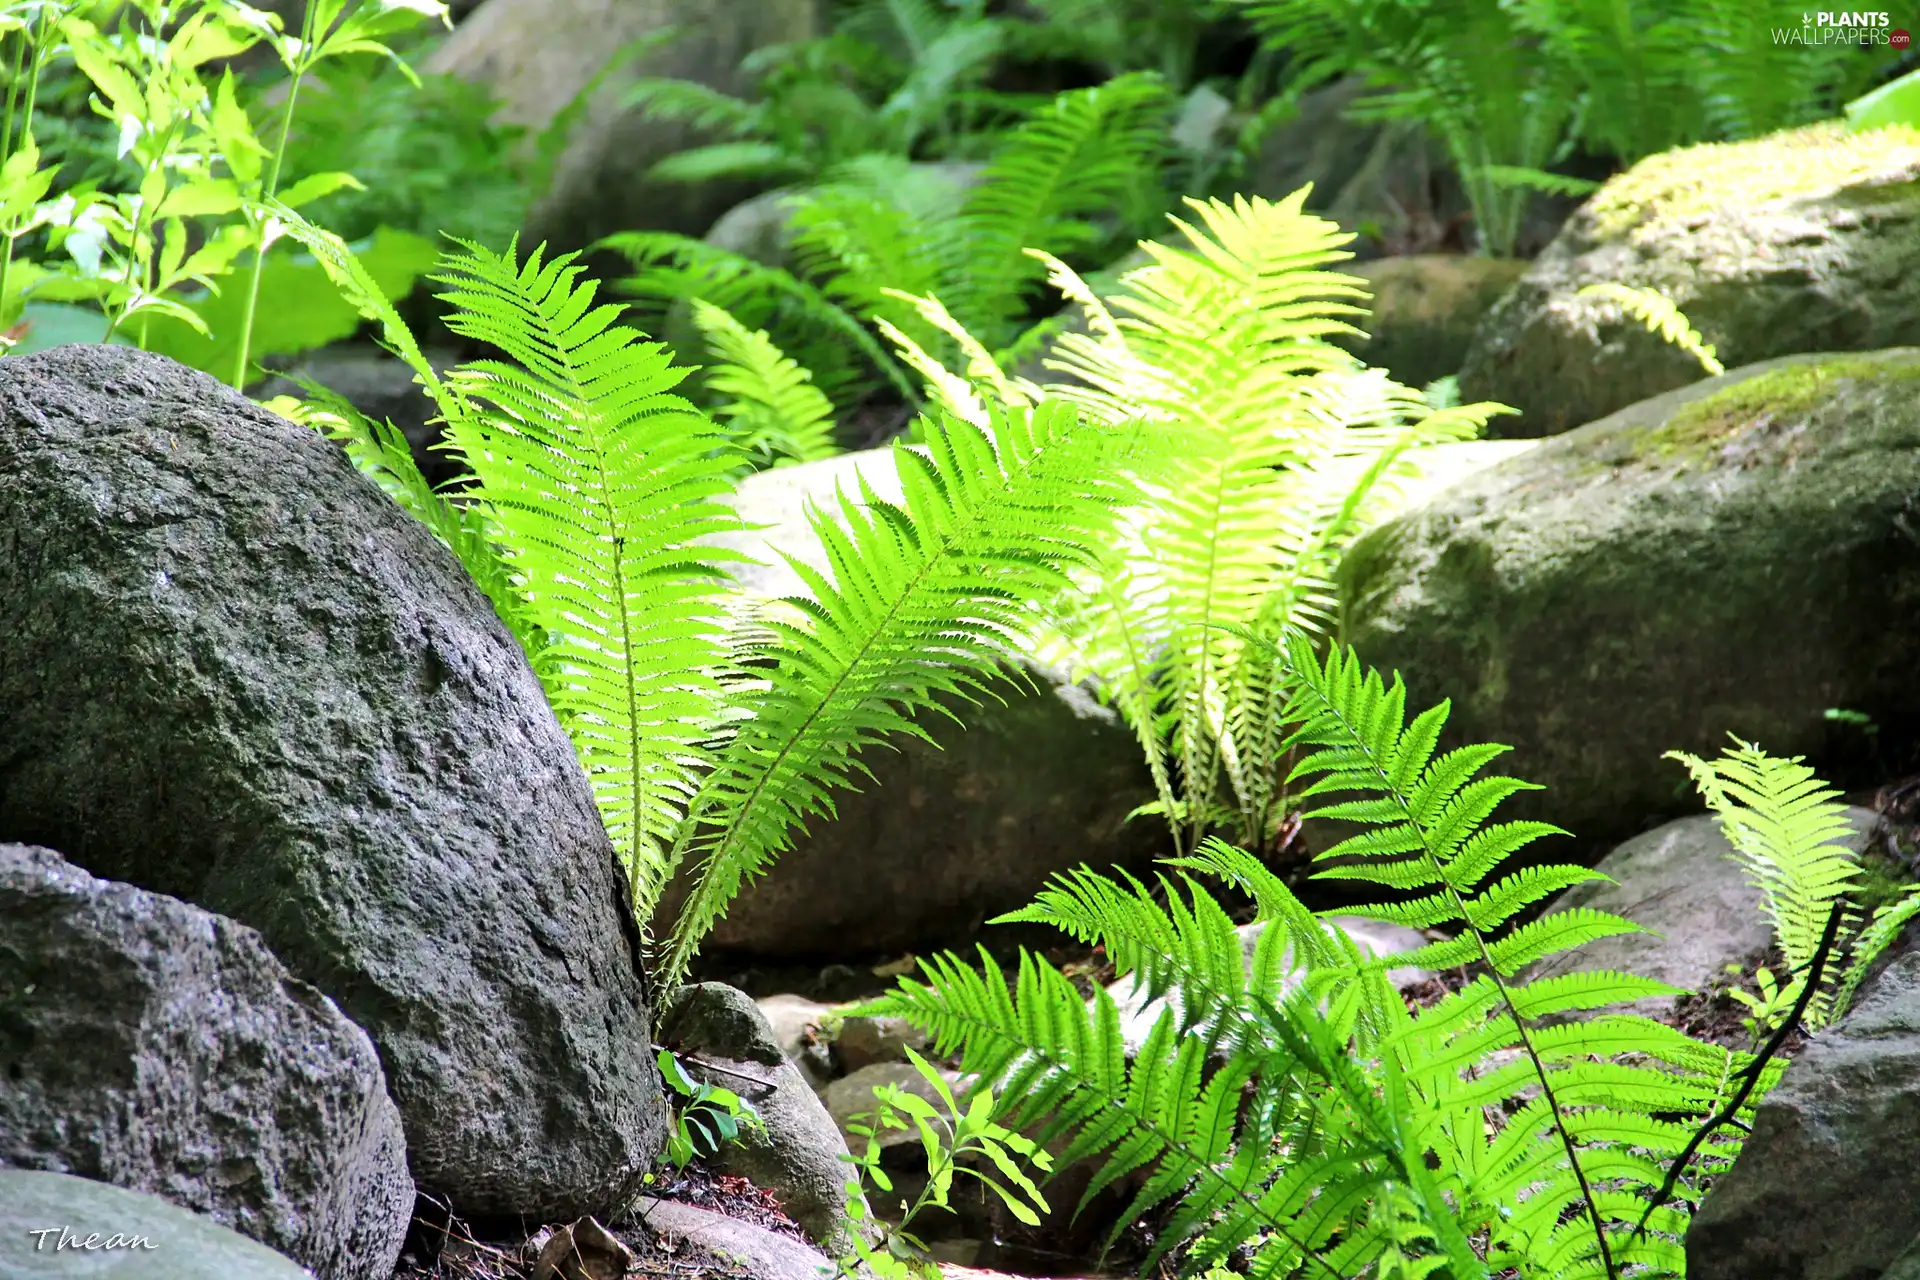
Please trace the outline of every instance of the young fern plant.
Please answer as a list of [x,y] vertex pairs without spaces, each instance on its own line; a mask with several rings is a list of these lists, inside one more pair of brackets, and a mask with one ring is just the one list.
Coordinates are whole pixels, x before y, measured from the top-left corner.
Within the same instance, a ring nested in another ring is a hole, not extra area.
[[[1910,886],[1906,896],[1880,907],[1869,920],[1852,899],[1861,870],[1858,854],[1845,842],[1852,829],[1838,792],[1824,784],[1801,759],[1772,757],[1755,745],[1738,739],[1713,761],[1676,751],[1666,756],[1685,765],[1718,821],[1736,860],[1762,895],[1762,908],[1788,969],[1780,976],[1763,966],[1756,972],[1761,998],[1736,989],[1732,994],[1753,1008],[1755,1038],[1764,1040],[1806,994],[1800,1022],[1813,1033],[1842,1017],[1873,962],[1920,911],[1920,886]],[[1810,993],[1802,992],[1831,914],[1837,905],[1843,914],[1835,953],[1845,961],[1825,967],[1824,980]]]
[[[1242,1252],[1254,1277],[1395,1275],[1483,1278],[1511,1272],[1529,1280],[1682,1273],[1685,1204],[1661,1206],[1635,1231],[1668,1162],[1688,1148],[1693,1126],[1723,1106],[1751,1056],[1700,1043],[1651,1020],[1617,1013],[1555,1024],[1554,1018],[1674,992],[1664,984],[1618,972],[1581,972],[1529,982],[1520,975],[1539,959],[1637,926],[1582,908],[1518,923],[1529,904],[1599,873],[1573,866],[1512,865],[1516,855],[1555,827],[1492,818],[1499,803],[1528,784],[1484,773],[1502,746],[1436,750],[1448,705],[1408,718],[1405,689],[1337,650],[1322,661],[1298,632],[1282,649],[1293,778],[1308,797],[1342,797],[1316,811],[1364,828],[1322,856],[1322,876],[1373,885],[1387,898],[1360,913],[1456,934],[1408,953],[1365,959],[1336,927],[1313,916],[1256,857],[1213,839],[1179,859],[1161,891],[1084,870],[1062,878],[1011,920],[1047,923],[1105,948],[1117,967],[1156,994],[1180,990],[1130,1062],[1115,1002],[1101,991],[1089,1005],[1060,971],[1026,951],[1012,979],[986,953],[978,971],[949,954],[922,962],[921,976],[859,1011],[907,1018],[1004,1100],[1005,1123],[1067,1144],[1056,1165],[1096,1161],[1087,1200],[1109,1186],[1132,1193],[1113,1233],[1158,1210],[1155,1260],[1177,1250],[1190,1273]],[[1384,979],[1389,968],[1473,966],[1474,978],[1434,1006],[1412,1013]],[[1194,872],[1251,895],[1266,926],[1247,962],[1232,922]],[[1702,1145],[1680,1182],[1688,1199],[1737,1152],[1737,1137]]]
[[663,986],[676,985],[733,896],[787,847],[797,826],[832,809],[833,794],[863,771],[857,753],[894,733],[928,736],[916,718],[979,691],[1015,650],[1021,623],[1104,543],[1126,484],[1108,464],[1114,435],[1055,402],[995,414],[982,426],[941,415],[923,424],[924,449],[895,448],[904,498],[893,505],[865,489],[811,515],[826,565],[793,562],[812,593],[730,634],[741,608],[724,570],[731,556],[705,540],[739,520],[724,503],[736,459],[724,433],[672,390],[685,375],[659,346],[614,323],[620,308],[599,304],[570,256],[548,262],[463,244],[439,269],[454,329],[503,353],[437,375],[398,315],[344,244],[279,204],[261,208],[312,250],[348,300],[375,322],[442,412],[448,439],[476,480],[453,501],[479,509],[525,611],[545,636],[536,667],[593,783],[603,818],[630,870],[637,915],[649,923],[665,884],[686,864],[689,887],[658,961]]
[[1269,649],[1250,648],[1236,628],[1274,640],[1289,626],[1324,630],[1333,606],[1332,570],[1346,543],[1389,509],[1419,447],[1475,434],[1503,406],[1479,404],[1436,410],[1418,393],[1362,366],[1332,341],[1364,317],[1362,281],[1333,271],[1352,235],[1304,211],[1307,188],[1281,200],[1188,201],[1193,221],[1171,218],[1179,238],[1142,244],[1149,264],[1121,276],[1119,292],[1106,301],[1057,258],[1037,253],[1060,293],[1085,313],[1086,332],[1061,336],[1046,366],[1072,379],[1043,387],[1004,375],[994,354],[940,299],[912,299],[922,325],[940,330],[960,357],[953,372],[905,331],[882,327],[928,384],[928,396],[964,416],[988,402],[1023,404],[1047,394],[1077,403],[1088,415],[1134,432],[1144,446],[1130,462],[1143,496],[1125,512],[1120,538],[1054,609],[1044,648],[1051,659],[1088,676],[1121,709],[1140,741],[1158,792],[1156,805],[1186,852],[1213,829],[1231,829],[1243,845],[1266,854],[1279,843],[1285,817],[1278,712],[1285,701]]
[[912,397],[914,388],[891,355],[863,327],[881,318],[936,349],[946,341],[900,295],[938,294],[964,325],[997,353],[1015,350],[1045,270],[1023,250],[1034,245],[1062,254],[1080,253],[1099,242],[1103,233],[1093,219],[1109,214],[1124,194],[1158,172],[1170,103],[1158,78],[1136,74],[1060,95],[1002,138],[974,186],[946,216],[901,195],[900,165],[847,165],[793,196],[794,271],[768,267],[684,236],[647,231],[611,236],[602,244],[629,257],[638,270],[622,287],[659,305],[690,297],[705,298],[754,325],[767,325],[786,349],[801,353],[807,334],[785,326],[808,325],[856,346],[859,355]]

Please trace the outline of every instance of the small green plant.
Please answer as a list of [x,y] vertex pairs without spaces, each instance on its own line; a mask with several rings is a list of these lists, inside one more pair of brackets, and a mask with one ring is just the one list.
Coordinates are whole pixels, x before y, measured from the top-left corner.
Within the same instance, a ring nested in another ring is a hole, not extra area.
[[[1761,965],[1754,974],[1757,995],[1737,988],[1728,993],[1750,1009],[1749,1024],[1757,1043],[1773,1033],[1805,994],[1801,1023],[1815,1032],[1842,1016],[1869,967],[1909,920],[1920,914],[1920,886],[1908,885],[1902,897],[1880,906],[1869,919],[1855,901],[1862,870],[1859,857],[1846,841],[1852,829],[1838,792],[1825,785],[1799,757],[1783,760],[1735,737],[1733,746],[1711,761],[1682,752],[1667,753],[1687,768],[1733,849],[1733,855],[1762,896],[1764,911],[1788,970],[1781,975]],[[1835,910],[1841,911],[1836,962],[1825,967],[1826,985],[1804,993],[1806,976]]]
[[1532,189],[1574,191],[1560,175],[1543,172],[1566,159],[1575,146],[1626,165],[1653,153],[1696,142],[1742,139],[1831,116],[1877,73],[1875,61],[1844,42],[1799,44],[1784,58],[1781,46],[1803,30],[1804,10],[1790,0],[1341,0],[1238,0],[1271,47],[1290,54],[1289,92],[1295,93],[1340,76],[1362,77],[1377,92],[1356,107],[1353,114],[1425,122],[1446,146],[1472,205],[1481,252],[1510,257]]
[[[1052,1158],[1030,1139],[993,1121],[995,1101],[991,1090],[975,1089],[961,1108],[943,1074],[908,1047],[908,1058],[942,1103],[944,1110],[895,1083],[874,1089],[877,1111],[855,1118],[848,1130],[865,1140],[861,1150],[848,1156],[857,1174],[844,1187],[853,1253],[839,1260],[838,1276],[853,1276],[863,1264],[883,1280],[916,1280],[941,1274],[929,1257],[926,1244],[908,1230],[917,1217],[930,1208],[948,1209],[955,1180],[965,1175],[982,1183],[1021,1222],[1036,1226],[1051,1209],[1023,1162],[1044,1176],[1052,1167]],[[911,1203],[900,1201],[900,1225],[887,1227],[878,1245],[869,1243],[862,1229],[872,1215],[866,1188],[883,1193],[893,1191],[891,1178],[881,1167],[882,1135],[889,1131],[916,1131],[926,1156],[927,1182]],[[992,1165],[993,1173],[979,1166],[983,1161]]]
[[696,1158],[711,1158],[725,1144],[738,1141],[743,1128],[759,1128],[763,1123],[752,1104],[732,1091],[705,1081],[696,1081],[669,1050],[660,1049],[656,1061],[664,1083],[680,1100],[662,1159],[677,1171]]
[[[316,171],[280,191],[279,168],[298,95],[298,80],[326,60],[352,54],[389,55],[381,40],[445,9],[431,0],[374,0],[344,13],[345,0],[315,0],[306,11],[304,39],[285,36],[272,16],[241,5],[138,0],[113,8],[106,27],[85,16],[93,7],[31,1],[7,7],[0,29],[11,56],[6,127],[0,131],[0,213],[6,237],[0,287],[10,325],[20,320],[16,306],[90,302],[102,310],[96,340],[130,340],[206,365],[218,355],[239,386],[248,374],[259,299],[277,227],[252,215],[267,196],[292,209],[357,183],[346,172]],[[90,180],[61,191],[58,169],[46,167],[33,135],[39,81],[50,68],[68,61],[89,90],[88,107],[117,139],[108,180]],[[259,140],[230,67],[209,88],[201,70],[265,41],[283,57],[294,80],[281,107],[273,146]],[[251,253],[252,266],[230,312],[222,309],[221,283]],[[305,299],[282,297],[296,332],[306,320]],[[15,262],[15,255],[37,241],[45,244],[40,259]],[[25,327],[68,316],[27,315]],[[219,317],[224,341],[214,344],[211,318]],[[316,270],[307,282],[325,285]],[[284,325],[275,346],[286,347]]]
[[722,399],[714,412],[730,428],[735,446],[755,469],[787,462],[812,462],[839,452],[833,440],[833,405],[813,383],[811,374],[777,348],[764,330],[750,330],[724,310],[703,300],[693,301],[693,318],[706,340],[716,364],[706,372],[708,390]]

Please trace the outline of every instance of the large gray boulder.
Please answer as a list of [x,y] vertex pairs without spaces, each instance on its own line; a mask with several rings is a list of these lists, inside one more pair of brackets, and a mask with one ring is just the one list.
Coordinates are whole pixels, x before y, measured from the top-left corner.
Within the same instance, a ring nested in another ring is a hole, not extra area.
[[1912,735],[1920,705],[1920,551],[1901,529],[1920,482],[1920,351],[1904,349],[1858,356],[1800,356],[1750,367],[1650,400],[1469,475],[1356,543],[1340,568],[1345,635],[1368,663],[1406,678],[1413,707],[1453,699],[1446,744],[1493,741],[1517,748],[1498,768],[1549,788],[1516,796],[1501,812],[1556,822],[1593,846],[1613,844],[1697,804],[1666,750],[1717,754],[1731,731],[1778,754],[1806,755],[1845,784],[1859,761],[1857,729],[1826,718],[1829,707],[1863,711],[1879,723],[1887,748]]
[[[458,76],[486,87],[502,102],[502,121],[544,130],[606,71],[567,137],[547,190],[534,203],[525,237],[529,245],[551,240],[557,249],[578,249],[609,233],[648,227],[701,235],[723,211],[755,192],[740,182],[674,183],[648,177],[650,167],[675,151],[717,139],[686,126],[649,119],[637,108],[623,106],[627,88],[640,76],[674,76],[737,95],[752,88],[740,65],[756,49],[822,34],[818,0],[487,0],[427,59],[426,70]],[[639,56],[611,70],[609,61],[637,42],[645,42]]]
[[21,1280],[254,1280],[314,1280],[313,1274],[280,1254],[211,1220],[152,1195],[61,1173],[0,1169],[0,1275]]
[[1685,1238],[1689,1280],[1844,1280],[1920,1273],[1912,1247],[1920,1236],[1920,1200],[1912,1192],[1920,1177],[1920,952],[1899,956],[1864,990],[1850,1013],[1807,1045],[1776,1088],[1760,1103],[1752,1131],[1734,1168],[1714,1183]]
[[[1166,851],[1163,828],[1126,815],[1152,793],[1137,741],[1115,713],[1055,673],[1034,666],[997,683],[980,705],[953,708],[964,728],[941,716],[926,720],[940,747],[909,739],[861,755],[874,776],[860,791],[836,793],[834,817],[815,819],[766,875],[748,884],[706,940],[705,951],[766,958],[852,957],[967,943],[987,917],[1025,906],[1053,873],[1088,863],[1143,868]],[[742,483],[734,503],[747,522],[764,528],[719,539],[763,561],[736,571],[746,593],[764,600],[805,593],[803,582],[776,552],[822,563],[819,545],[805,519],[806,503],[829,500],[838,484],[857,497],[862,476],[883,500],[899,498],[899,481],[889,449],[877,449],[760,473]],[[669,914],[681,902],[684,885],[675,884],[663,898]]]
[[1699,364],[1604,298],[1577,296],[1584,285],[1611,282],[1656,290],[1680,307],[1730,368],[1791,353],[1872,350],[1920,341],[1920,135],[1894,130],[1851,135],[1835,122],[1738,143],[1705,145],[1654,155],[1611,181],[1574,215],[1521,281],[1481,322],[1460,374],[1464,399],[1502,401],[1524,411],[1490,424],[1497,436],[1554,435],[1703,377]]
[[170,895],[253,926],[293,973],[325,992],[373,1038],[405,1125],[413,1176],[464,1213],[557,1218],[604,1210],[646,1172],[663,1141],[665,1117],[649,1049],[649,1006],[622,878],[580,766],[521,651],[451,554],[356,471],[334,444],[252,405],[210,377],[133,349],[70,345],[0,364],[0,707],[0,838],[48,845],[95,874]]
[[[1528,972],[1529,981],[1579,971],[1612,970],[1651,978],[1689,992],[1704,992],[1726,976],[1729,964],[1749,971],[1773,941],[1760,893],[1736,859],[1716,816],[1703,814],[1677,820],[1624,842],[1595,867],[1611,879],[1575,885],[1552,901],[1550,913],[1583,907],[1623,916],[1647,931],[1602,938],[1543,960]],[[1870,809],[1849,808],[1848,817],[1854,828],[1848,847],[1863,852],[1878,816]],[[1674,999],[1655,997],[1618,1010],[1660,1019],[1671,1013]],[[1682,766],[1669,761],[1678,777]]]
[[316,989],[292,977],[250,929],[175,899],[92,877],[50,850],[0,843],[0,1079],[0,1165],[69,1173],[156,1195],[210,1217],[303,1263],[323,1280],[389,1280],[415,1201],[401,1126],[371,1041]]

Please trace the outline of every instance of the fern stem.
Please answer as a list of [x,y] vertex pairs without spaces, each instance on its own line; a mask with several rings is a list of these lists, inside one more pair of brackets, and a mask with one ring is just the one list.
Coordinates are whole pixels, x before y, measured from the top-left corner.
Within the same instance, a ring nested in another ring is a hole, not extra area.
[[1366,758],[1382,790],[1400,812],[1408,828],[1419,836],[1421,852],[1458,918],[1463,921],[1513,1023],[1519,1042],[1532,1067],[1581,1195],[1596,1238],[1607,1280],[1618,1280],[1618,1273],[1597,1201],[1566,1122],[1564,1110],[1506,980],[1494,963],[1491,948],[1483,931],[1474,922],[1468,907],[1442,866],[1425,824],[1416,819],[1408,802],[1376,755],[1366,734],[1348,718],[1344,708],[1322,694],[1310,679],[1301,683],[1322,709],[1344,727],[1353,747]]

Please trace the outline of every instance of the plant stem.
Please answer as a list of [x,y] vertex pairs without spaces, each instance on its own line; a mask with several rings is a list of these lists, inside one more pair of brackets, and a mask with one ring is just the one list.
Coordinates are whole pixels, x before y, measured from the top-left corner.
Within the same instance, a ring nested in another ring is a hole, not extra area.
[[[278,135],[268,165],[268,169],[260,197],[264,201],[273,199],[276,193],[301,83],[312,64],[311,51],[314,37],[315,11],[313,0],[309,0],[304,9],[299,55],[290,69],[289,86],[279,125]],[[237,358],[232,384],[236,391],[244,392],[251,349],[251,340],[268,245],[262,223],[260,244],[256,248],[241,320]]]
[[[43,9],[37,16],[37,31],[32,35],[23,27],[14,63],[10,70],[4,125],[0,132],[0,165],[13,155],[14,118],[18,96],[19,80],[29,47],[33,50],[24,111],[21,115],[20,135],[23,141],[31,137],[32,120],[37,100],[37,86],[42,65],[40,52],[49,10]],[[13,228],[7,227],[0,250],[0,315],[4,314],[7,282],[14,243]]]

